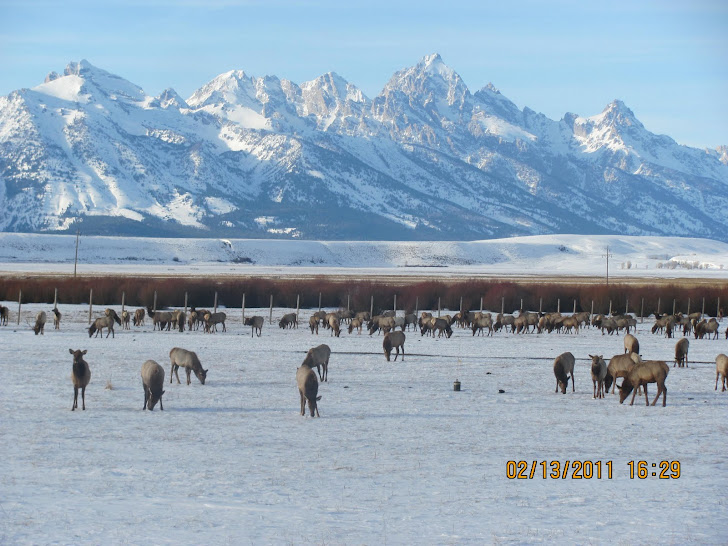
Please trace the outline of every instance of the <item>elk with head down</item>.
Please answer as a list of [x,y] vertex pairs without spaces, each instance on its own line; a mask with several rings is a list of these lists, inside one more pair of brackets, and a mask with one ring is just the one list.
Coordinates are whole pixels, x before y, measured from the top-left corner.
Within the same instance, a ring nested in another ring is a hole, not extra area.
[[682,338],[676,343],[675,350],[675,357],[674,366],[682,367],[687,366],[688,358],[689,342],[687,338]]
[[164,378],[164,370],[155,360],[147,360],[143,365],[141,369],[141,374],[144,392],[144,401],[143,410],[152,411],[158,401],[160,405],[160,410],[163,410],[162,396],[165,391],[163,390]]
[[[324,343],[319,346],[309,349],[303,361],[302,366],[307,366],[310,368],[316,367],[321,381],[327,381],[328,377],[328,367],[331,351],[330,347]],[[321,370],[323,367],[323,374]]]
[[284,329],[298,328],[298,325],[296,313],[288,313],[281,318],[279,322],[279,328]]
[[296,370],[296,380],[300,396],[300,414],[305,417],[305,407],[307,401],[309,408],[311,417],[320,416],[317,405],[317,402],[322,398],[318,393],[318,389],[319,383],[315,373],[309,366],[303,365]]
[[565,352],[555,358],[553,366],[554,374],[557,380],[555,394],[561,388],[562,394],[566,394],[569,377],[570,376],[572,383],[572,392],[575,392],[575,388],[573,372],[575,363],[575,358],[571,352]]
[[662,393],[663,397],[663,408],[666,404],[666,391],[665,380],[669,372],[669,368],[664,361],[642,361],[634,365],[634,366],[624,378],[622,384],[619,388],[620,392],[620,405],[624,401],[629,394],[634,390],[630,404],[633,405],[635,397],[637,393],[637,387],[642,386],[644,389],[646,405],[649,406],[649,401],[647,387],[648,383],[656,383],[658,391],[656,396],[652,403],[653,407]]
[[92,337],[95,333],[97,338],[100,334],[103,338],[103,329],[107,327],[107,332],[106,339],[110,333],[113,339],[115,337],[114,330],[114,320],[112,316],[106,316],[96,318],[93,322],[88,329],[89,337]]
[[613,394],[615,392],[616,384],[616,379],[620,377],[624,378],[629,372],[635,364],[641,362],[641,358],[639,354],[635,353],[624,354],[616,355],[611,358],[607,367],[607,374],[605,378],[605,391],[608,392],[611,386]]
[[132,319],[134,326],[140,326],[144,325],[145,314],[145,309],[141,308],[138,308],[134,313],[133,319]]
[[639,354],[639,342],[635,336],[631,334],[627,333],[624,338],[624,353],[635,353]]
[[34,326],[32,328],[36,336],[39,334],[44,335],[44,327],[47,319],[47,315],[43,310],[37,313]]
[[193,371],[201,384],[205,384],[206,377],[208,370],[202,368],[201,363],[196,353],[181,348],[175,347],[170,351],[169,355],[171,364],[170,383],[172,383],[172,376],[175,375],[180,385],[178,370],[181,366],[185,369],[187,380],[187,385],[191,384],[191,374]]
[[316,333],[318,336],[319,323],[319,319],[314,315],[312,315],[309,319],[309,327],[311,331],[312,334]]

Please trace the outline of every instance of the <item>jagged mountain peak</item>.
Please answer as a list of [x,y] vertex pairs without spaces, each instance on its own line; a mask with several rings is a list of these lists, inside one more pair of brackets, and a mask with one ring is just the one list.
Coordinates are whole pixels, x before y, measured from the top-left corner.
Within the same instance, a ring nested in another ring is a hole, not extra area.
[[432,100],[436,98],[445,98],[449,105],[460,104],[471,94],[464,82],[457,72],[445,64],[438,52],[424,57],[414,66],[403,69],[395,73],[383,90],[382,95],[390,91],[400,91],[412,96],[418,96],[425,100]]
[[167,88],[151,101],[150,106],[157,106],[165,109],[170,107],[183,108],[189,108],[189,106],[173,88]]

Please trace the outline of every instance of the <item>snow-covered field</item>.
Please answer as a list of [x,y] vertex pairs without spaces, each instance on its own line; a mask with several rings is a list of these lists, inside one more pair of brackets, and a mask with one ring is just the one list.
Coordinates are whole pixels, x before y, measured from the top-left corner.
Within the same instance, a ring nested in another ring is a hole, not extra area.
[[[422,242],[263,240],[241,239],[190,239],[83,236],[79,240],[78,274],[109,273],[182,274],[197,275],[201,272],[219,275],[279,275],[293,272],[304,275],[333,274],[425,276],[442,278],[509,275],[605,276],[606,272],[606,254],[609,247],[609,275],[614,277],[705,278],[728,278],[728,244],[714,240],[670,237],[588,236],[580,235],[550,235],[478,241]],[[73,274],[76,236],[66,235],[0,233],[0,272],[53,272],[63,274]]]
[[[19,328],[12,302],[2,302],[11,308],[11,325],[0,328],[3,347],[1,397],[0,544],[482,544],[487,543],[726,544],[726,414],[728,393],[714,392],[716,354],[728,351],[722,323],[720,340],[690,340],[690,368],[669,369],[667,407],[619,404],[616,395],[593,401],[587,354],[621,354],[623,338],[586,330],[577,335],[514,335],[501,332],[488,339],[457,329],[451,339],[434,339],[407,332],[405,361],[385,362],[379,336],[341,334],[340,339],[266,324],[261,338],[252,338],[238,311],[229,310],[228,333],[152,332],[151,324],[125,332],[117,328],[115,339],[88,339],[86,307],[62,305],[62,329],[35,337],[26,324],[39,308],[50,312],[50,305],[25,305]],[[197,352],[208,371],[207,384],[166,384],[163,411],[144,412],[140,368],[145,359],[156,359],[169,375],[168,351],[177,345]],[[320,418],[301,417],[294,373],[308,348],[320,343],[331,345],[330,381],[320,386]],[[507,479],[508,461],[602,461],[602,479],[542,479],[539,466],[533,479]],[[71,349],[86,349],[93,376],[86,394],[86,411],[71,412]],[[576,393],[554,394],[553,357],[567,350],[577,356]],[[678,479],[630,479],[628,460],[653,462],[680,461]],[[649,334],[647,320],[638,330],[644,358],[672,360],[675,340]],[[274,309],[274,321],[291,309]],[[606,461],[612,461],[612,478],[606,478]],[[455,378],[462,382],[462,392],[452,391]]]

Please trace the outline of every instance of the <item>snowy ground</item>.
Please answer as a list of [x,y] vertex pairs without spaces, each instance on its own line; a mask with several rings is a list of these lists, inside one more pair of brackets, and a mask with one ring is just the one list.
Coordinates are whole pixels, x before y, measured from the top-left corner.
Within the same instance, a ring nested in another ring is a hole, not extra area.
[[[511,275],[605,276],[606,272],[606,254],[609,247],[609,275],[614,277],[705,278],[728,279],[728,244],[714,240],[671,237],[549,235],[480,241],[420,242],[260,240],[240,239],[177,239],[83,236],[79,240],[78,274],[109,273],[122,274],[197,275],[202,272],[219,275],[290,275],[292,271],[300,275],[335,274],[425,276],[442,278]],[[0,272],[50,272],[64,274],[73,274],[76,236],[66,235],[0,233]]]
[[[16,326],[13,303],[2,302],[11,308],[11,325],[0,328],[3,349],[1,397],[0,543],[7,544],[383,544],[584,543],[607,544],[726,544],[726,393],[714,392],[716,354],[728,351],[722,323],[720,340],[690,340],[690,368],[670,370],[666,408],[619,404],[616,394],[594,401],[586,355],[622,353],[622,338],[588,330],[576,335],[498,335],[482,339],[457,328],[452,339],[432,339],[408,332],[405,361],[385,362],[378,335],[312,336],[308,329],[284,330],[266,324],[261,338],[254,338],[231,309],[227,333],[153,332],[151,326],[116,332],[115,339],[88,339],[86,307],[60,305],[64,317],[61,330],[35,337],[24,321],[50,305],[25,305],[20,327]],[[196,351],[209,372],[204,387],[193,377],[191,386],[166,383],[163,411],[144,412],[139,371],[144,360],[156,359],[169,375],[168,351],[176,345]],[[321,385],[320,418],[300,417],[294,376],[307,348],[321,343],[331,345],[330,382]],[[505,475],[508,461],[613,461],[612,479],[542,479],[509,480]],[[87,411],[71,412],[70,349],[84,348],[93,374],[86,396]],[[553,357],[568,349],[577,356],[576,393],[554,394]],[[627,461],[680,461],[679,479],[630,479]],[[647,320],[638,331],[643,357],[672,360],[674,341],[650,334]],[[462,381],[462,392],[453,392],[453,380]],[[290,310],[274,309],[274,320]]]

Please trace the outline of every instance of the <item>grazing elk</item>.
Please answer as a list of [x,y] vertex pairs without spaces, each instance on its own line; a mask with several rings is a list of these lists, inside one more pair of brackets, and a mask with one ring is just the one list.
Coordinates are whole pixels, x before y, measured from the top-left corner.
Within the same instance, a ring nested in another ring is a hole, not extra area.
[[259,338],[262,334],[262,328],[264,324],[264,318],[261,316],[254,316],[250,317],[246,317],[244,321],[244,325],[251,326],[251,338],[253,335],[257,330],[257,335]]
[[591,373],[594,389],[593,399],[604,398],[605,390],[604,385],[604,381],[607,374],[607,366],[602,355],[589,355],[592,360],[591,369]]
[[296,313],[290,313],[284,315],[279,322],[279,327],[283,329],[290,328],[298,328],[298,325]]
[[8,325],[9,315],[9,308],[5,306],[0,305],[0,325],[6,326]]
[[54,307],[52,311],[54,315],[54,329],[58,330],[59,328],[60,330],[60,323],[62,316],[61,312],[56,308],[58,307]]
[[204,314],[204,332],[209,333],[217,332],[217,325],[222,323],[222,331],[226,333],[226,328],[225,324],[226,318],[226,314],[223,312],[208,313]]
[[356,329],[359,335],[361,334],[363,323],[361,319],[355,317],[351,320],[349,324],[348,329],[349,334],[354,333],[352,332]]
[[296,379],[300,397],[300,414],[305,417],[305,406],[307,401],[309,408],[311,417],[320,416],[317,405],[317,402],[322,398],[318,394],[318,389],[319,383],[315,373],[310,367],[302,365],[296,370]]
[[157,402],[160,404],[160,408],[163,412],[162,396],[165,391],[163,390],[164,378],[164,372],[163,367],[153,360],[147,360],[143,365],[141,369],[141,375],[144,392],[144,401],[143,410],[149,409],[152,412]]
[[571,352],[565,352],[555,358],[553,366],[554,374],[557,380],[555,393],[557,393],[560,387],[562,394],[566,394],[568,384],[569,376],[571,377],[572,385],[572,392],[575,392],[575,388],[573,372],[574,369],[575,359]]
[[335,314],[331,314],[327,317],[328,325],[329,329],[331,329],[331,335],[335,335],[336,337],[340,337],[340,322],[338,318]]
[[107,328],[107,332],[106,339],[110,333],[114,339],[115,338],[114,329],[114,319],[110,316],[104,316],[95,319],[94,321],[88,329],[89,337],[92,337],[95,333],[97,337],[101,334],[101,337],[103,337],[102,332],[104,328]]
[[721,384],[722,386],[721,392],[726,391],[728,382],[728,356],[724,354],[719,354],[716,358],[716,379],[715,390],[717,390],[718,382],[720,376],[722,376]]
[[648,383],[656,383],[658,391],[656,396],[652,403],[653,407],[662,393],[663,397],[663,408],[666,404],[666,391],[665,380],[669,372],[669,366],[663,361],[642,361],[635,365],[624,378],[620,390],[620,405],[624,401],[629,394],[634,389],[630,405],[633,405],[635,397],[637,393],[637,387],[642,386],[644,389],[646,405],[649,406],[649,401],[647,387]]
[[682,367],[686,367],[688,362],[688,358],[689,342],[687,338],[682,338],[676,343],[675,350],[675,359],[673,367],[677,366]]
[[47,319],[47,315],[43,310],[37,313],[35,321],[33,328],[35,335],[39,334],[44,335],[44,327]]
[[406,337],[403,331],[392,331],[384,335],[383,345],[384,353],[387,361],[390,361],[391,352],[394,347],[396,349],[395,362],[402,348],[402,360],[404,360],[405,351],[404,350],[404,345]]
[[187,379],[187,385],[191,384],[191,372],[194,372],[201,384],[205,384],[206,377],[208,370],[202,368],[200,361],[196,353],[181,348],[175,347],[169,353],[171,363],[170,384],[174,373],[180,385],[178,370],[181,367],[185,368]]
[[82,402],[82,410],[85,410],[85,387],[89,384],[91,376],[90,369],[87,362],[83,359],[83,355],[87,354],[87,350],[77,350],[69,349],[69,353],[73,355],[73,362],[71,379],[74,389],[74,398],[71,410],[75,410],[77,406],[78,391],[81,390]]
[[[322,344],[309,350],[301,366],[307,366],[310,368],[316,367],[321,381],[327,381],[328,377],[328,367],[331,350],[329,346],[325,344]],[[322,374],[321,368],[323,368],[323,372]]]

